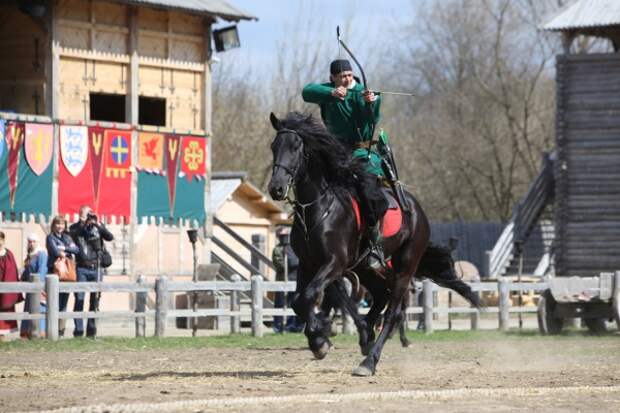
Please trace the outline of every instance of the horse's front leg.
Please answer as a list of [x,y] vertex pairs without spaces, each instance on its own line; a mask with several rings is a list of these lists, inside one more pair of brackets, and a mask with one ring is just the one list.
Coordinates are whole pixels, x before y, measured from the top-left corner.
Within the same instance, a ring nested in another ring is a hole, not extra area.
[[379,336],[372,346],[367,356],[359,366],[353,371],[353,375],[360,376],[369,376],[375,374],[376,366],[379,361],[383,347],[394,327],[400,322],[402,315],[402,304],[404,296],[408,289],[410,277],[400,273],[397,277],[390,297],[388,306],[384,316],[383,326]]
[[337,262],[336,258],[331,258],[329,262],[321,267],[309,283],[298,294],[292,306],[295,312],[307,323],[304,332],[308,340],[309,346],[314,355],[317,359],[321,359],[325,357],[331,345],[328,338],[331,328],[331,320],[322,313],[319,308],[319,298],[325,287],[339,275],[343,270],[343,266]]

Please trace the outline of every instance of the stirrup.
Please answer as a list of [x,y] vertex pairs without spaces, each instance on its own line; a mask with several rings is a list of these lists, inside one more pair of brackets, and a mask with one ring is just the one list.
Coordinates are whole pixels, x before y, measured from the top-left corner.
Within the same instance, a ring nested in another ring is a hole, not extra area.
[[379,270],[383,268],[387,268],[387,265],[383,251],[379,246],[373,245],[370,250],[370,252],[368,255],[368,264],[371,268],[375,270]]

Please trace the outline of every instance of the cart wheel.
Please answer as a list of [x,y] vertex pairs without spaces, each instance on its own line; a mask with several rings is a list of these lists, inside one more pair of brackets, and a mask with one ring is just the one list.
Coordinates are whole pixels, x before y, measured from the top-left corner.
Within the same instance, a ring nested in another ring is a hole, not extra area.
[[614,316],[618,328],[620,331],[620,291],[617,291],[616,295],[615,296],[612,301],[612,308]]
[[538,321],[539,331],[544,335],[558,335],[562,330],[564,322],[563,318],[556,318],[553,314],[557,304],[550,291],[546,289],[540,297],[538,307]]
[[600,335],[598,334],[602,334],[606,332],[605,319],[601,318],[584,318],[584,321],[590,333]]

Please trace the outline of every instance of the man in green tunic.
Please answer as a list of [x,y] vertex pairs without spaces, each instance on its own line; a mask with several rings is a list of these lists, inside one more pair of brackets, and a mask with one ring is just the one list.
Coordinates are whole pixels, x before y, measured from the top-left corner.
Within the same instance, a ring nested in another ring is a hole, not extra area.
[[371,265],[383,264],[382,240],[380,227],[380,220],[389,205],[381,190],[381,180],[384,175],[380,156],[376,151],[376,145],[371,141],[375,126],[380,118],[381,97],[366,89],[353,75],[351,64],[347,59],[337,59],[330,64],[330,82],[321,84],[311,83],[305,86],[302,92],[303,101],[319,104],[321,116],[328,131],[353,151],[353,156],[363,158],[367,163],[366,171],[378,178],[370,182],[359,182],[358,192],[361,197],[361,210],[370,229],[369,237],[373,251],[371,255]]

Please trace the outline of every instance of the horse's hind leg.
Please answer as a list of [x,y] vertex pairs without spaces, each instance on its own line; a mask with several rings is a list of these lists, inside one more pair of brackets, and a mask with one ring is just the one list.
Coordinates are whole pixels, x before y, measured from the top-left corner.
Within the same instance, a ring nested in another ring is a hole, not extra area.
[[409,297],[410,299],[409,291],[407,291],[401,305],[401,310],[402,316],[399,323],[399,336],[402,347],[409,347],[411,343],[406,337],[407,323],[407,319],[406,321],[407,315],[406,310],[409,305]]
[[360,376],[369,376],[375,374],[376,366],[379,361],[383,347],[388,338],[391,331],[400,320],[402,316],[402,304],[404,296],[408,288],[410,277],[401,273],[397,275],[387,309],[384,315],[384,322],[383,327],[379,336],[370,349],[369,353],[359,366],[353,370],[353,375]]
[[364,337],[361,333],[359,342],[362,354],[367,356],[375,341],[375,327],[388,301],[388,297],[385,290],[377,286],[369,287],[369,291],[373,298],[373,303],[369,311],[366,316],[365,323],[366,321],[366,331]]

